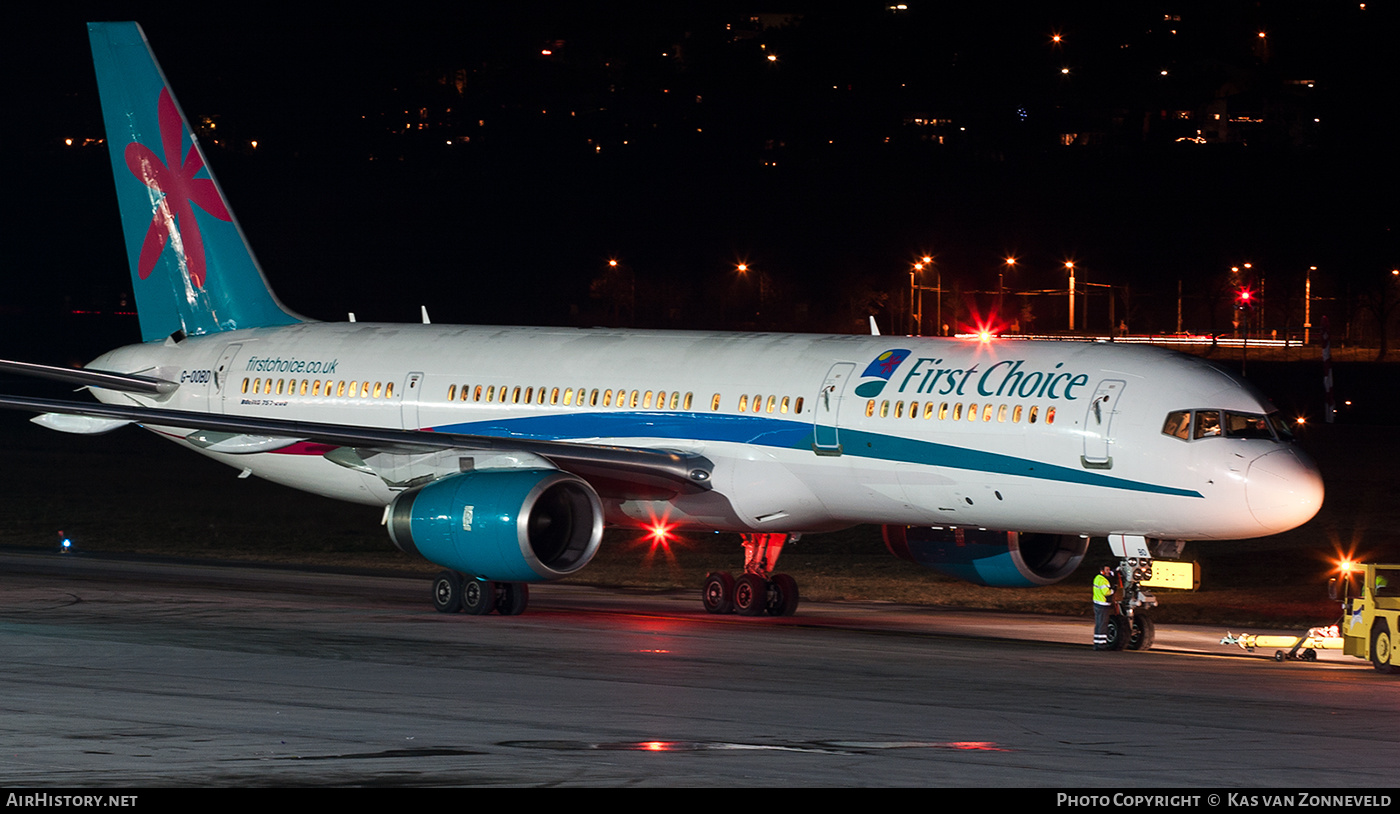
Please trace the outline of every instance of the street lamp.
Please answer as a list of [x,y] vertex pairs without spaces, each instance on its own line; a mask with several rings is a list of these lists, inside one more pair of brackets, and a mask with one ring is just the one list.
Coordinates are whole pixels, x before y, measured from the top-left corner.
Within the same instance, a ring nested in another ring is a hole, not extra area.
[[[1249,309],[1253,310],[1255,299],[1254,294],[1248,287],[1242,287],[1237,291],[1236,308],[1237,313]],[[1244,337],[1241,374],[1247,376],[1248,343],[1249,333],[1249,322],[1250,314],[1246,313],[1244,316],[1246,329]]]
[[[760,271],[756,273],[758,289],[758,307],[755,315],[761,315],[762,310],[765,298],[765,274]],[[740,262],[735,265],[735,270],[742,276],[747,277],[750,267],[745,262]]]
[[912,265],[910,273],[910,334],[915,336],[919,335],[922,324],[921,305],[922,296],[916,281],[916,275],[923,270],[924,266],[923,262],[917,262]]
[[[943,335],[942,325],[941,294],[942,294],[941,283],[941,269],[936,270],[936,315],[937,319],[936,332],[939,336]],[[926,267],[932,265],[934,259],[926,254],[921,261]]]
[[922,325],[922,293],[926,290],[935,290],[937,294],[937,314],[939,322],[939,329],[941,333],[941,269],[937,273],[937,282],[935,288],[931,289],[918,283],[916,276],[928,268],[933,266],[933,256],[925,255],[918,261],[912,264],[910,274],[910,313],[911,335],[921,335]]
[[1069,311],[1068,328],[1071,332],[1075,330],[1075,323],[1074,319],[1075,309],[1075,265],[1071,260],[1064,263],[1068,273],[1068,299]]
[[999,272],[997,304],[997,319],[1003,323],[1007,322],[1004,312],[1004,275],[1008,270],[1013,270],[1018,260],[1013,256],[1007,256],[1004,260],[1004,266]]
[[1310,340],[1310,330],[1311,326],[1310,315],[1311,293],[1311,273],[1317,270],[1317,266],[1310,266],[1308,271],[1305,275],[1304,320],[1304,346],[1308,345]]
[[1234,335],[1238,338],[1242,315],[1246,336],[1250,329],[1250,314],[1241,314],[1242,307],[1246,305],[1252,309],[1257,296],[1247,288],[1252,282],[1252,263],[1245,263],[1240,266],[1231,266],[1231,284],[1239,294],[1236,307],[1233,313],[1232,320]]

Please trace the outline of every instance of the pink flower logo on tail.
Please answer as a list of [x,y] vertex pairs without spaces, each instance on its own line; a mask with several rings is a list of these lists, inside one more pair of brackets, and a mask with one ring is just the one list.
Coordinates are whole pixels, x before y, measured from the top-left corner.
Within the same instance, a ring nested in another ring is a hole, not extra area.
[[202,237],[194,215],[192,204],[220,220],[231,221],[231,216],[211,179],[194,177],[204,168],[202,157],[192,143],[182,162],[178,156],[184,133],[181,121],[168,90],[162,89],[158,102],[158,119],[164,155],[173,166],[169,166],[143,144],[133,142],[125,149],[125,160],[132,173],[160,197],[144,240],[138,263],[139,278],[147,279],[167,243],[174,237],[185,258],[190,279],[194,286],[202,289],[206,276],[206,263]]

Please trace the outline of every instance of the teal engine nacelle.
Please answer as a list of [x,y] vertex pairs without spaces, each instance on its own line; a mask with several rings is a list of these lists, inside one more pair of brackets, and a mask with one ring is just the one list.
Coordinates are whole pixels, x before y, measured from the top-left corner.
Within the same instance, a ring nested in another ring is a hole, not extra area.
[[883,526],[885,544],[895,556],[934,569],[940,573],[979,585],[998,587],[1038,587],[1058,583],[1075,570],[1084,558],[1089,542],[1088,538],[1070,535],[1034,534],[977,529]]
[[602,539],[603,511],[598,496],[589,484],[577,476],[556,470],[503,469],[466,472],[453,475],[401,492],[389,506],[388,529],[395,546],[406,553],[417,553],[435,564],[483,579],[506,582],[536,582],[557,579],[578,571],[592,559]]

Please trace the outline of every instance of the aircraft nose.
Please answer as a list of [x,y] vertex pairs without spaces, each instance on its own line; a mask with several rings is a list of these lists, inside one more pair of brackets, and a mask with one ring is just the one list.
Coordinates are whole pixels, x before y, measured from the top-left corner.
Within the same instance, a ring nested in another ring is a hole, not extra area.
[[1283,532],[1303,524],[1313,517],[1323,504],[1324,488],[1320,474],[1314,462],[1300,450],[1290,447],[1269,452],[1252,461],[1247,471],[1246,500],[1252,514],[1259,523],[1273,533]]

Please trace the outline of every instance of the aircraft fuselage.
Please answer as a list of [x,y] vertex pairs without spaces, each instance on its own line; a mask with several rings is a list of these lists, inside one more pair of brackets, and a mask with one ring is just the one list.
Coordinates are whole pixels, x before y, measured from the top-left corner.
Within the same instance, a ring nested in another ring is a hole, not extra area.
[[[1321,503],[1321,482],[1309,458],[1277,432],[1182,439],[1163,430],[1172,411],[1210,411],[1264,418],[1272,409],[1246,383],[1198,359],[1159,349],[1111,343],[949,339],[839,335],[743,334],[349,323],[304,323],[123,347],[92,362],[93,369],[136,371],[181,383],[167,400],[96,390],[100,399],[230,415],[672,450],[703,455],[715,464],[708,489],[655,499],[600,489],[609,523],[658,518],[722,530],[787,532],[824,530],[862,523],[964,526],[1094,536],[1118,533],[1181,539],[1237,539],[1273,534],[1306,521]],[[199,451],[265,478],[335,498],[369,504],[387,505],[406,482],[491,463],[451,457],[374,461],[368,470],[327,459],[323,445],[299,444],[266,451]],[[176,427],[160,432],[188,445]]]

